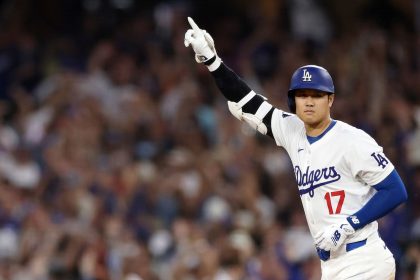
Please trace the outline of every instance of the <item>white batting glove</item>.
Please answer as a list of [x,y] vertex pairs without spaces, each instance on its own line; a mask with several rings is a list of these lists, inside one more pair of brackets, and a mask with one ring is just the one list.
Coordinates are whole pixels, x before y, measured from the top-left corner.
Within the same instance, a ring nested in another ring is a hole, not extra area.
[[328,227],[320,234],[315,238],[316,246],[318,248],[327,251],[334,251],[338,249],[344,242],[348,236],[352,235],[355,231],[353,227],[347,222],[338,224],[334,224]]
[[[206,31],[199,28],[192,18],[188,17],[188,21],[192,29],[188,29],[185,34],[184,43],[185,46],[188,47],[191,45],[195,53],[195,58],[198,63],[205,63],[209,69],[210,71],[214,71],[216,69],[220,66],[221,60],[218,56],[214,45],[214,41],[212,37]],[[214,57],[214,61],[209,64],[206,63],[207,62],[213,59]]]

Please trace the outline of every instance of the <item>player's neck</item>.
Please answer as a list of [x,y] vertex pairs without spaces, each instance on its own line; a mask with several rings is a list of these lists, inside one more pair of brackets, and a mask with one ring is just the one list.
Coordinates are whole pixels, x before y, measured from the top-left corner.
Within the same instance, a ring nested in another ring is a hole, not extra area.
[[327,118],[318,123],[312,124],[305,123],[306,134],[309,136],[314,137],[321,135],[328,127],[332,121],[330,117]]

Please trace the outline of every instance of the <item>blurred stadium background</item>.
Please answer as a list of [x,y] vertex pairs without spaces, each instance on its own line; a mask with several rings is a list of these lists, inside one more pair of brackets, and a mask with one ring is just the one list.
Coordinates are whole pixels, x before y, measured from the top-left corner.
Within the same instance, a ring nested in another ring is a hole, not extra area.
[[420,279],[420,0],[348,1],[318,0],[202,1],[69,0],[2,0],[0,8],[0,280],[25,280],[153,280],[234,279],[307,280],[320,279],[319,263],[306,225],[291,166],[286,154],[267,137],[259,136],[230,116],[225,102],[205,68],[195,63],[192,52],[183,46],[183,36],[188,27],[186,17],[191,16],[214,37],[219,55],[257,91],[268,97],[276,106],[286,109],[286,94],[293,69],[305,64],[320,64],[329,69],[335,81],[337,94],[332,117],[350,123],[374,136],[401,174],[409,192],[409,202],[380,221],[380,232],[397,259],[398,279]]

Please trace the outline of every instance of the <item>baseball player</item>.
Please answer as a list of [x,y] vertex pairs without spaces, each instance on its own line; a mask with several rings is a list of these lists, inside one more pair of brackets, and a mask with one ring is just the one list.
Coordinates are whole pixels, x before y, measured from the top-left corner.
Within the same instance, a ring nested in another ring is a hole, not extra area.
[[321,261],[322,279],[367,279],[382,280],[395,278],[395,259],[378,234],[378,225],[376,221],[407,200],[407,192],[401,179],[390,160],[384,155],[383,150],[368,134],[339,120],[335,120],[330,117],[330,109],[333,104],[335,91],[332,78],[325,68],[314,65],[308,65],[298,68],[292,76],[288,96],[288,106],[292,113],[285,112],[272,106],[264,96],[255,93],[247,84],[225,65],[217,54],[212,37],[204,30],[200,29],[192,19],[188,18],[190,26],[185,35],[185,47],[192,46],[197,63],[204,63],[212,74],[219,89],[227,99],[230,112],[238,119],[247,123],[262,134],[272,137],[277,145],[283,147],[287,152],[292,162],[298,188],[308,225]]

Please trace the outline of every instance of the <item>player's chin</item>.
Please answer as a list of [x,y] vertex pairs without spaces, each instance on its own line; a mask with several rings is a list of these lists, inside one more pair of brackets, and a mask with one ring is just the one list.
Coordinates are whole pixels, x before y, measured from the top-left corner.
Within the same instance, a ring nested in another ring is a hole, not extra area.
[[303,113],[303,114],[299,116],[301,120],[305,123],[310,125],[314,124],[319,123],[320,120],[319,119],[315,114],[309,114]]

